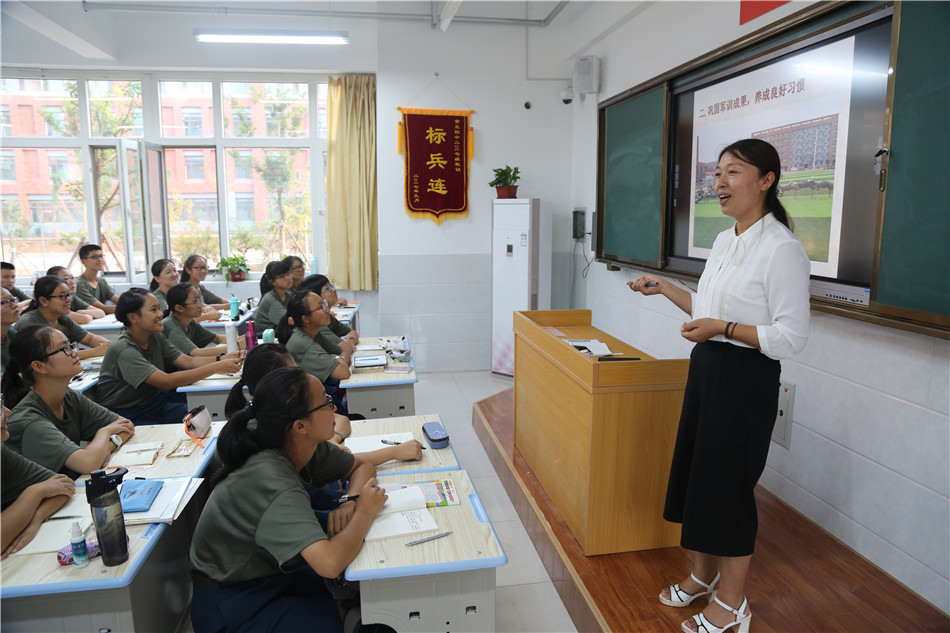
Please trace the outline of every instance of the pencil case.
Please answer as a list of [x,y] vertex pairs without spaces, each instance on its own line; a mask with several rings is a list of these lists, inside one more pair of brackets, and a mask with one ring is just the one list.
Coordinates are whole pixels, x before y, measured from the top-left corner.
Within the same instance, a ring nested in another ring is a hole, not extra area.
[[440,422],[426,422],[422,428],[424,437],[431,448],[436,449],[440,449],[449,445],[449,436]]

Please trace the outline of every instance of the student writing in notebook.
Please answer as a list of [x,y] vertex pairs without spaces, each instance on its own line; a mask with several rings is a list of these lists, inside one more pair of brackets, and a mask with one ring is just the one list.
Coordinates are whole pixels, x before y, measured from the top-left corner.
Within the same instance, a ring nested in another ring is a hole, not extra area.
[[2,500],[2,511],[0,515],[0,560],[21,549],[33,539],[44,521],[69,501],[75,490],[75,483],[67,476],[55,473],[23,457],[10,449],[5,443],[10,436],[7,423],[10,412],[0,396],[0,409],[2,416],[0,423],[0,441],[4,442],[0,459],[0,484]]
[[[295,366],[272,371],[260,381],[253,403],[231,416],[217,441],[218,454],[225,466],[214,476],[216,482],[196,527],[190,550],[193,578],[192,623],[195,631],[341,631],[342,625],[335,604],[322,579],[337,578],[358,553],[370,526],[388,497],[378,486],[373,468],[327,443],[334,433],[333,401],[325,394],[321,382]],[[352,509],[344,526],[324,532],[311,509],[307,485],[336,478],[345,475],[360,498],[344,503]],[[253,432],[247,425],[253,418],[257,424]],[[318,451],[323,458],[314,461]]]
[[74,346],[61,331],[53,327],[40,325],[23,328],[14,335],[11,344],[11,360],[2,380],[3,396],[13,409],[9,424],[10,438],[9,447],[30,460],[50,470],[74,477],[102,467],[112,453],[135,432],[131,421],[122,417],[69,388],[70,380],[83,370]]

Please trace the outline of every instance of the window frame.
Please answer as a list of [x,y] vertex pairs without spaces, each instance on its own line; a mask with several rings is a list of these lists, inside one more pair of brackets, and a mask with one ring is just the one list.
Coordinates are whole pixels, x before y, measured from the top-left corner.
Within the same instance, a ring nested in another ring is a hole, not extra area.
[[[119,152],[121,139],[141,141],[164,148],[195,147],[196,137],[162,137],[160,86],[161,81],[196,82],[211,82],[213,117],[211,135],[202,137],[201,146],[214,149],[215,163],[204,167],[216,169],[218,226],[218,235],[222,256],[230,255],[228,244],[228,188],[226,178],[226,157],[229,149],[277,148],[285,149],[298,148],[309,150],[310,164],[308,185],[312,202],[319,203],[311,205],[311,265],[317,270],[327,270],[326,247],[325,170],[318,158],[326,152],[327,139],[320,137],[318,102],[319,85],[329,83],[327,74],[307,73],[133,71],[51,69],[44,71],[42,79],[34,69],[2,68],[2,78],[23,84],[25,80],[76,81],[80,113],[78,133],[74,136],[47,137],[43,136],[22,137],[4,136],[4,149],[79,149],[82,157],[85,192],[94,192],[91,167],[92,147],[114,146]],[[239,83],[306,84],[308,97],[307,136],[275,137],[239,137],[226,135],[223,126],[224,104],[221,97],[223,82]],[[122,137],[92,136],[90,127],[88,81],[141,81],[141,109],[138,113],[135,134]],[[89,193],[86,197],[86,230],[89,241],[101,242],[101,233],[96,213],[94,196]],[[132,281],[134,271],[125,270],[125,281]],[[163,219],[168,223],[167,208],[162,208]],[[143,195],[144,205],[149,203]]]

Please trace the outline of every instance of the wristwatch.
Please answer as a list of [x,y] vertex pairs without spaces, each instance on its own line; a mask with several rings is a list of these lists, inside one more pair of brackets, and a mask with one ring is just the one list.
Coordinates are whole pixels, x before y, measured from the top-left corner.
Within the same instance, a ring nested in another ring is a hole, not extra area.
[[123,441],[121,437],[117,434],[111,434],[110,439],[114,444],[117,450],[119,448],[123,445]]

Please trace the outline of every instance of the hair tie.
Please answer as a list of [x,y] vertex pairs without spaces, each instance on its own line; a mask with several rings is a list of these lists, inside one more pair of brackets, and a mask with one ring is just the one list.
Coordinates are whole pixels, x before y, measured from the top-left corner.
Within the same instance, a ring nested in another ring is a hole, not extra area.
[[248,416],[252,418],[256,418],[253,408],[253,403],[249,403],[244,409]]

